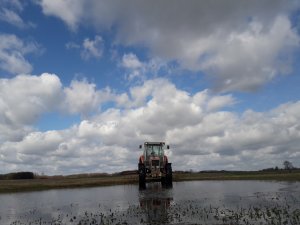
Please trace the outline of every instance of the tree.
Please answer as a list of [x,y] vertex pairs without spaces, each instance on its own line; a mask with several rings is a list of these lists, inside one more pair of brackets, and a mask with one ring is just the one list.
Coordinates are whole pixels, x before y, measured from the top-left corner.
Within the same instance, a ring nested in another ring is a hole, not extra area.
[[283,166],[284,164],[284,169],[287,170],[291,171],[294,167],[293,167],[292,163],[288,161],[284,161]]

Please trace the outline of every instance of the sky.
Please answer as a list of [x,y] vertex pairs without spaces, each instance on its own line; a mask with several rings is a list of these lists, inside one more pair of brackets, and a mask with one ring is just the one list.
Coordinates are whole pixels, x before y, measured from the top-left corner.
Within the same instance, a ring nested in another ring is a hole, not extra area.
[[296,167],[300,167],[300,0],[258,0],[190,1],[168,0],[163,1],[131,0],[116,1],[96,0],[83,1],[79,0],[0,0],[0,173],[28,171],[47,175],[106,172],[110,173],[136,169],[141,150],[137,147],[147,141],[163,141],[171,146],[166,152],[174,170],[258,170],[266,168],[283,167],[283,161],[288,160]]

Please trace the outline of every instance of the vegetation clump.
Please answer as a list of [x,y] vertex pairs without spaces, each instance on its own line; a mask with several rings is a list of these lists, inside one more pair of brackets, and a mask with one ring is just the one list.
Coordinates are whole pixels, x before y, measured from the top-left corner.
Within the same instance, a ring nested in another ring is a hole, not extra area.
[[34,177],[35,177],[33,172],[16,172],[16,173],[0,174],[0,180],[11,180],[28,179],[34,179]]

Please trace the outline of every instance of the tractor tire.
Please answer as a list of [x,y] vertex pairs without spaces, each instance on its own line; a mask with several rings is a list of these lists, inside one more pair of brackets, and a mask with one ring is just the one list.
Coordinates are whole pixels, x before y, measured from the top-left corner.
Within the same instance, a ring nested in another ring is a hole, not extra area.
[[139,181],[139,187],[140,189],[144,189],[146,186],[146,172],[145,167],[143,163],[139,163],[138,165]]
[[172,168],[171,163],[167,163],[166,166],[166,173],[165,182],[167,187],[172,187]]

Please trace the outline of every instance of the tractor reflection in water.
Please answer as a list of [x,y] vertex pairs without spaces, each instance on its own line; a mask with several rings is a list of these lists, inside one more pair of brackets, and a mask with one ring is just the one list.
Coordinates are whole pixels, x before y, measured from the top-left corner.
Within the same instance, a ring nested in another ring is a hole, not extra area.
[[[138,165],[139,179],[139,186],[141,189],[146,188],[146,182],[161,182],[162,186],[172,187],[172,170],[171,163],[168,162],[168,159],[164,152],[165,147],[169,149],[168,144],[166,147],[164,142],[144,142],[144,148],[143,155],[140,156]],[[140,145],[140,149],[143,147]]]
[[173,200],[172,193],[172,189],[168,189],[161,187],[161,185],[157,183],[150,183],[152,184],[148,184],[148,188],[146,190],[140,191],[139,202],[140,202],[140,206],[145,215],[145,217],[146,221],[142,221],[143,223],[148,224],[167,224],[170,222],[169,219],[169,215],[168,210],[170,207],[171,203]]

